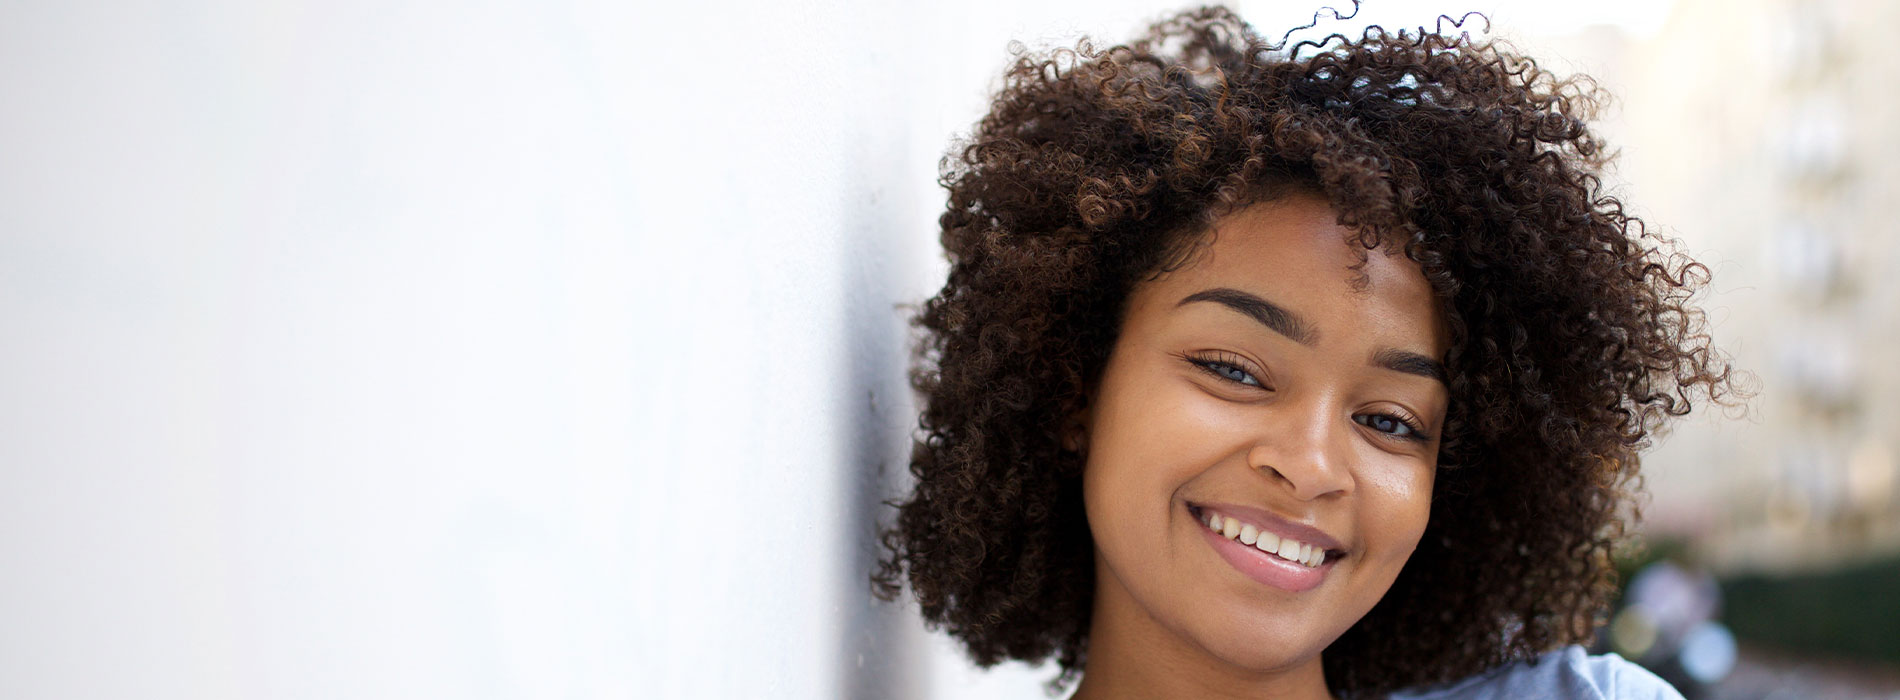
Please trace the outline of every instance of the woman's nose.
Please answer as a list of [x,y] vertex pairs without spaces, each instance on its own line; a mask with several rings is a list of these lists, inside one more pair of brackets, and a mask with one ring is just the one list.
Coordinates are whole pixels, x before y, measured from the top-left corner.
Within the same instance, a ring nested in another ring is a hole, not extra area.
[[1276,425],[1265,426],[1259,440],[1247,455],[1249,465],[1275,481],[1283,484],[1300,500],[1309,500],[1350,492],[1353,480],[1350,468],[1350,421],[1330,418],[1334,411],[1306,410]]

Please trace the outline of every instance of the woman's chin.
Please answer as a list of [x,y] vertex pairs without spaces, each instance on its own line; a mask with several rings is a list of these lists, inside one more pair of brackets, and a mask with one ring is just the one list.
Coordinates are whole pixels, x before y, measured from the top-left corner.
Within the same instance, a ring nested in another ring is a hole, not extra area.
[[1197,634],[1196,643],[1211,657],[1230,667],[1239,674],[1252,675],[1275,675],[1297,670],[1317,662],[1322,651],[1333,639],[1316,639],[1317,634],[1301,634],[1294,630],[1262,629],[1256,625],[1237,629],[1221,627]]

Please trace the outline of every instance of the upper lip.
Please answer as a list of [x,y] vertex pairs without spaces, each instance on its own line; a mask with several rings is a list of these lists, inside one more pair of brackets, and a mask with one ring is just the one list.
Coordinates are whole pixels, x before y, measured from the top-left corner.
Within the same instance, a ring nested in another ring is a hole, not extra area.
[[1344,545],[1334,538],[1318,528],[1290,520],[1259,508],[1227,503],[1193,503],[1200,508],[1213,510],[1225,516],[1233,517],[1243,523],[1252,525],[1257,529],[1273,533],[1282,538],[1288,538],[1331,551],[1344,551]]

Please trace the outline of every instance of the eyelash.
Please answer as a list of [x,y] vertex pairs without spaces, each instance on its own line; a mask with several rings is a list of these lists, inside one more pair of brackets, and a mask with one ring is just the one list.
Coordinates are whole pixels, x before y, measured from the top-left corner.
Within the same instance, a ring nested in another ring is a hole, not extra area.
[[[1193,353],[1183,356],[1189,363],[1198,369],[1220,380],[1258,389],[1269,389],[1245,360],[1229,352],[1213,351],[1214,352]],[[1251,384],[1233,378],[1222,372],[1222,368],[1237,372],[1255,381]]]
[[[1269,390],[1244,359],[1231,353],[1216,351],[1186,354],[1182,357],[1194,367],[1218,380],[1256,389]],[[1416,442],[1427,442],[1431,440],[1415,418],[1401,411],[1383,413],[1354,415],[1354,422],[1371,429],[1383,436],[1394,439]],[[1370,419],[1385,418],[1395,422],[1404,429],[1404,433],[1381,431],[1368,424]],[[1231,377],[1222,370],[1236,372],[1248,379],[1253,379],[1254,383],[1250,384],[1242,380]]]
[[[1431,436],[1425,433],[1415,420],[1406,415],[1396,412],[1373,414],[1362,414],[1354,416],[1354,421],[1359,424],[1391,438],[1423,443],[1431,441]],[[1369,424],[1361,418],[1370,419],[1385,418],[1394,421],[1408,432],[1402,434],[1378,430]]]

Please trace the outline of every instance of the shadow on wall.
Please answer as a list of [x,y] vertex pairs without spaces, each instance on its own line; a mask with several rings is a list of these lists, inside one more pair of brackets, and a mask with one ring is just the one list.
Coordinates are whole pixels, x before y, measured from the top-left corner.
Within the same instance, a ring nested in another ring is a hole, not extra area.
[[879,204],[883,187],[859,182],[867,200],[846,202],[840,209],[851,213],[846,222],[842,289],[844,365],[837,374],[848,382],[837,389],[835,414],[847,423],[841,432],[849,438],[841,451],[843,502],[850,511],[844,518],[847,540],[841,562],[838,620],[841,697],[866,700],[918,696],[922,655],[910,630],[908,601],[886,603],[873,597],[869,578],[882,552],[877,535],[879,521],[889,518],[891,509],[883,503],[906,479],[912,410],[906,371],[908,314],[894,302],[903,293],[893,272],[902,229],[893,213],[899,208]]

